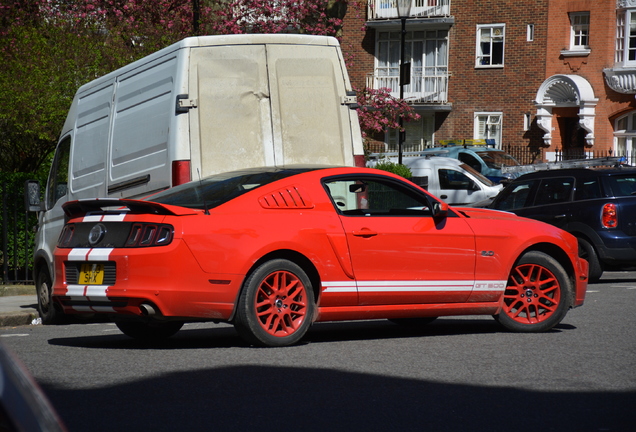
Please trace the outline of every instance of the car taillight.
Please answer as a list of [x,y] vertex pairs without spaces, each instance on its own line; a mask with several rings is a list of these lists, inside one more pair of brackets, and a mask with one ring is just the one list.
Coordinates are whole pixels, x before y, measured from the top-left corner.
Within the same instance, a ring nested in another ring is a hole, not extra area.
[[612,203],[608,203],[603,206],[601,217],[602,226],[605,228],[616,228],[618,225],[617,212],[616,205]]
[[124,247],[137,247],[160,246],[167,245],[171,243],[173,236],[173,228],[171,225],[163,224],[135,223],[132,227]]
[[58,242],[58,246],[61,247],[70,247],[71,242],[74,233],[75,227],[73,224],[68,224],[70,225],[65,225],[60,235]]

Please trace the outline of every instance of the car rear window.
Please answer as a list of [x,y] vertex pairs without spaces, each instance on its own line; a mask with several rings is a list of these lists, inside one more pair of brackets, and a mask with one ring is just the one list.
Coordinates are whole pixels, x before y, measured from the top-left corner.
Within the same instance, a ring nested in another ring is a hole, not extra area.
[[199,181],[194,181],[166,190],[148,198],[149,201],[195,209],[210,209],[221,205],[249,191],[278,180],[318,168],[272,168],[268,169],[259,168],[223,173],[207,177]]
[[618,175],[609,177],[609,183],[613,196],[619,197],[624,196],[636,196],[636,174],[629,174],[627,175]]

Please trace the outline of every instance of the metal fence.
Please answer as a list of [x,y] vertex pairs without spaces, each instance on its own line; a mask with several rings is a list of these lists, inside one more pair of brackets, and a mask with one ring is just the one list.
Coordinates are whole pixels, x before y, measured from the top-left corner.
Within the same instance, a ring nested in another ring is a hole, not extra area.
[[627,152],[623,153],[618,153],[611,150],[596,151],[578,148],[564,150],[557,148],[555,154],[555,158],[557,162],[575,159],[586,159],[610,157],[620,157],[625,159],[625,163],[632,166],[636,165],[636,155]]
[[35,213],[26,212],[23,188],[16,188],[14,184],[2,182],[0,186],[2,201],[0,220],[2,228],[1,237],[2,241],[1,246],[0,261],[2,268],[2,284],[23,283],[33,283],[33,262],[32,255],[34,240],[34,228],[37,223]]

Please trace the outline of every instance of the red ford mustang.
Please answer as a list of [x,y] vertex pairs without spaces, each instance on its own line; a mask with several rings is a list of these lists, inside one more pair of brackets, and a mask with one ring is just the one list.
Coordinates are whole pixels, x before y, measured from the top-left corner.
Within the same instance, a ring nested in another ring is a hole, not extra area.
[[263,346],[282,346],[298,342],[314,321],[388,319],[401,324],[427,323],[440,316],[490,314],[508,329],[524,332],[546,331],[561,322],[569,308],[583,305],[587,282],[588,263],[578,257],[577,240],[566,232],[546,224],[499,211],[450,207],[407,180],[383,171],[361,168],[290,167],[249,169],[216,175],[161,192],[148,200],[102,199],[73,201],[64,205],[68,219],[55,252],[56,272],[53,302],[66,313],[112,313],[121,332],[136,338],[170,337],[189,321],[231,322],[248,343]]

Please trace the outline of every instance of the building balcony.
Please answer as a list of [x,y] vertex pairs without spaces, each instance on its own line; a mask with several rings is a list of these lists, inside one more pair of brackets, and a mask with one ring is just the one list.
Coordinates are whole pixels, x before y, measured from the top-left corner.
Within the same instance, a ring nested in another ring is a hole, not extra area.
[[[412,0],[411,11],[410,18],[422,18],[445,17],[450,16],[450,8],[451,0]],[[396,0],[368,0],[368,20],[376,20],[399,19],[396,4]]]
[[[410,84],[404,86],[404,99],[409,103],[414,105],[427,104],[448,104],[448,87],[449,75],[446,67],[438,67],[436,68],[424,68],[434,70],[422,72],[420,68],[413,68],[410,80]],[[399,99],[399,77],[397,73],[393,74],[388,73],[385,69],[377,70],[372,74],[368,74],[366,82],[368,88],[378,89],[383,88],[389,88],[391,96]]]
[[636,94],[636,68],[609,68],[603,70],[603,71],[607,85],[613,90],[619,93],[628,94]]

